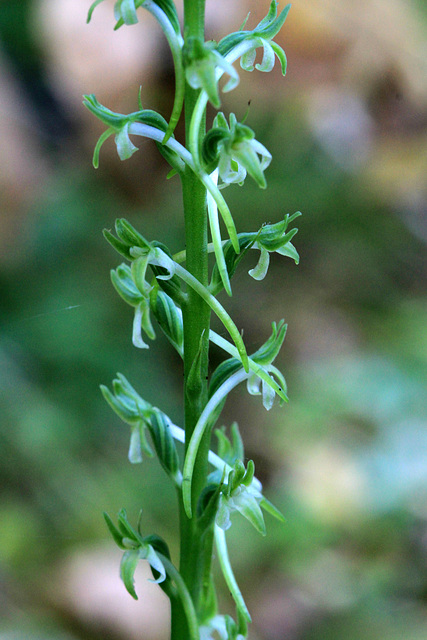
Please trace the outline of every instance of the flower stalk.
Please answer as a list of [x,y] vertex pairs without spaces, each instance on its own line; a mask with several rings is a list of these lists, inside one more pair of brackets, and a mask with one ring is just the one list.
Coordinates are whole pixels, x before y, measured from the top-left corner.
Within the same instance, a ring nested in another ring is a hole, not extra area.
[[[264,224],[258,231],[240,233],[221,189],[233,183],[243,185],[248,174],[263,190],[267,185],[264,173],[272,160],[271,155],[247,124],[218,112],[211,126],[206,126],[207,103],[220,110],[222,93],[237,88],[240,76],[234,64],[240,60],[241,70],[269,72],[278,57],[284,76],[287,56],[273,39],[284,24],[289,6],[278,13],[278,1],[272,0],[266,16],[252,31],[242,29],[218,41],[205,42],[205,0],[184,0],[184,16],[181,28],[174,0],[117,0],[114,8],[115,28],[135,27],[144,8],[156,18],[170,47],[175,73],[175,97],[169,121],[153,110],[143,108],[139,97],[139,110],[126,115],[112,112],[92,95],[84,96],[84,105],[107,126],[95,147],[93,163],[97,168],[102,145],[113,136],[120,160],[126,160],[138,151],[134,138],[141,136],[152,139],[171,169],[169,176],[178,175],[181,184],[186,248],[173,255],[160,241],[149,241],[125,219],[116,220],[115,233],[104,231],[105,238],[126,262],[111,271],[112,284],[119,295],[133,310],[132,342],[138,348],[147,349],[159,326],[182,360],[184,426],[175,425],[161,409],[144,400],[121,373],[113,380],[112,390],[102,384],[102,394],[115,413],[130,427],[129,461],[135,465],[155,456],[176,489],[179,511],[180,556],[174,563],[165,540],[154,534],[145,536],[130,524],[124,509],[118,513],[118,525],[105,513],[106,524],[117,545],[122,549],[121,578],[132,597],[137,598],[133,578],[138,561],[149,562],[155,580],[171,600],[171,640],[245,640],[251,618],[232,568],[225,535],[238,511],[260,534],[266,534],[264,511],[283,521],[283,516],[265,497],[252,460],[246,461],[243,442],[235,422],[229,436],[225,427],[215,427],[228,396],[237,385],[245,381],[249,395],[260,395],[265,409],[270,410],[277,397],[281,404],[288,402],[285,377],[274,364],[287,332],[285,322],[273,323],[271,337],[249,357],[240,331],[217,297],[223,288],[230,297],[232,276],[251,249],[259,250],[259,260],[248,274],[258,282],[267,276],[271,252],[299,261],[298,253],[291,241],[298,230],[288,227],[300,213],[286,214],[281,222]],[[236,620],[219,612],[213,573],[214,547],[227,586],[236,606]],[[212,373],[209,367],[209,349],[213,343],[228,355]],[[212,313],[216,315],[229,335],[231,342],[210,329]],[[177,141],[174,132],[182,113],[185,121],[185,141]],[[101,0],[95,0],[89,10],[88,20]],[[224,73],[229,77],[221,88],[218,84]],[[261,62],[256,63],[256,50],[262,49]],[[223,239],[223,224],[229,237]]]

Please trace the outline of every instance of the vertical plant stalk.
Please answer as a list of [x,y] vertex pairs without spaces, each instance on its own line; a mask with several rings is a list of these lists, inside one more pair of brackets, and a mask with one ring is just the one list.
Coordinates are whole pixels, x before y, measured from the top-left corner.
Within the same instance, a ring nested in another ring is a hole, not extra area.
[[[185,443],[187,447],[202,410],[207,402],[208,354],[209,350],[210,308],[195,291],[189,288],[187,301],[183,308],[184,340]],[[186,268],[203,286],[208,286],[208,244],[206,188],[191,169],[187,166],[181,177],[185,223]],[[212,539],[208,549],[205,537],[201,537],[197,527],[195,518],[189,519],[186,515],[180,494],[180,572],[192,597],[196,610],[200,601],[203,584],[204,567],[208,558],[212,557]],[[205,0],[184,0],[184,38],[197,37],[204,39]],[[192,504],[195,512],[197,499],[206,483],[208,463],[209,439],[208,433],[200,447],[194,468],[194,480],[192,495]],[[186,619],[183,613],[180,602],[172,605],[171,630],[171,640],[183,640],[188,632]],[[191,119],[199,93],[187,84],[184,98],[186,141],[188,146]],[[202,118],[201,129],[205,130],[205,118]]]

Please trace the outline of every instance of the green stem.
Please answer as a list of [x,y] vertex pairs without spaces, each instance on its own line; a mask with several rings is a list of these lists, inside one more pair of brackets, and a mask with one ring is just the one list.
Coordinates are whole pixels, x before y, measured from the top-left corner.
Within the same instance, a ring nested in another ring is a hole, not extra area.
[[[184,341],[185,443],[190,441],[194,429],[207,401],[208,352],[209,346],[210,308],[194,289],[189,288],[187,302],[183,307]],[[186,254],[186,270],[204,286],[208,285],[207,217],[206,204],[206,188],[190,167],[186,166],[185,170],[181,176],[185,222]],[[203,589],[203,570],[206,565],[206,555],[212,556],[212,544],[206,545],[207,537],[201,537],[195,518],[188,518],[183,506],[181,493],[180,506],[180,573],[190,594],[197,613],[201,602]],[[204,38],[204,20],[205,0],[184,0],[184,30],[185,38],[194,37]],[[206,483],[208,464],[209,441],[207,437],[200,447],[194,469],[192,492],[192,504],[196,513],[197,499]],[[184,610],[179,606],[172,606],[171,640],[182,640],[188,637],[188,626]],[[199,94],[186,85],[184,106],[185,110],[186,142],[188,142],[188,134],[193,110]],[[193,364],[198,359],[199,382],[195,385],[194,376],[190,376]],[[202,135],[206,126],[203,117],[200,125]]]

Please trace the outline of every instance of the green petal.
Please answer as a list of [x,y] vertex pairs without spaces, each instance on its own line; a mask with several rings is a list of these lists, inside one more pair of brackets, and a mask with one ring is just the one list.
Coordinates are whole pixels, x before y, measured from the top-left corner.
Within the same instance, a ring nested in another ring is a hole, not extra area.
[[103,515],[106,522],[108,528],[113,538],[116,543],[121,549],[125,549],[125,548],[122,541],[123,537],[122,535],[113,522],[109,515],[105,512],[104,511]]
[[125,552],[122,558],[120,568],[120,576],[127,590],[132,597],[136,600],[138,600],[138,597],[135,591],[134,584],[134,575],[139,559],[139,549],[133,549]]
[[114,132],[114,130],[110,128],[105,131],[99,138],[95,146],[92,163],[96,170],[99,166],[99,158],[100,150],[103,144]]
[[288,242],[286,245],[276,250],[277,253],[284,256],[289,257],[293,259],[298,266],[299,262],[299,253],[291,242]]
[[90,7],[88,11],[87,19],[87,23],[89,23],[92,17],[93,12],[96,7],[97,6],[102,2],[105,0],[95,0]]
[[104,398],[113,410],[122,420],[128,424],[132,425],[140,419],[139,414],[135,410],[133,411],[127,406],[120,402],[110,391],[105,385],[99,385]]
[[274,42],[270,42],[270,44],[274,52],[277,56],[281,65],[282,73],[283,77],[284,76],[286,75],[287,67],[287,58],[285,53],[283,49],[278,44]]

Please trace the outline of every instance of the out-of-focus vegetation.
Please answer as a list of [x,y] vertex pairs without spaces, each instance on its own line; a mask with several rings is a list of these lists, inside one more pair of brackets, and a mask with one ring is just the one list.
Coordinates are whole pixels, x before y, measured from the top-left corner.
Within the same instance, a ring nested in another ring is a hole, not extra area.
[[[427,186],[427,7],[421,0],[370,0],[357,8],[348,0],[295,0],[281,39],[289,58],[288,78],[244,75],[229,107],[242,116],[251,100],[248,121],[273,155],[266,195],[250,184],[227,192],[241,230],[302,210],[296,243],[302,257],[299,268],[278,258],[263,289],[242,273],[234,285],[237,297],[226,301],[250,345],[260,344],[270,332],[266,318],[284,318],[290,323],[280,366],[287,374],[291,403],[268,413],[242,389],[233,394],[223,418],[237,417],[267,493],[286,515],[285,526],[269,520],[266,544],[236,519],[230,538],[253,616],[252,640],[423,640],[427,633],[427,306],[426,296]],[[131,347],[131,313],[112,290],[108,273],[117,261],[100,234],[118,216],[126,216],[149,238],[159,238],[175,250],[182,248],[182,220],[177,184],[164,181],[167,170],[150,143],[140,143],[140,152],[123,164],[105,144],[98,173],[89,164],[97,134],[96,125],[80,106],[80,94],[92,91],[113,109],[134,110],[137,85],[143,84],[144,105],[169,112],[172,92],[169,58],[149,16],[141,25],[112,34],[111,7],[101,4],[89,28],[85,24],[86,0],[12,0],[0,3],[0,163],[0,290],[1,294],[0,375],[0,640],[152,639],[167,638],[165,602],[141,574],[141,601],[133,603],[118,580],[118,561],[100,512],[114,513],[123,505],[134,517],[143,505],[145,527],[169,539],[175,512],[174,496],[153,460],[133,467],[127,463],[128,432],[103,402],[98,387],[122,371],[147,398],[180,422],[181,365],[160,334],[149,357]],[[221,10],[237,27],[248,10],[264,12],[260,2],[207,0],[211,37],[222,36]]]

